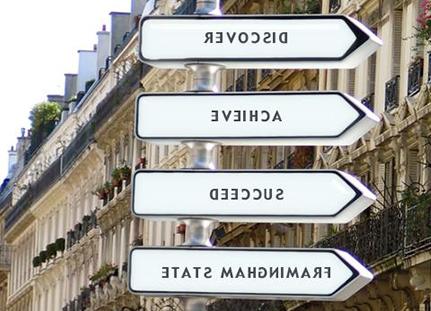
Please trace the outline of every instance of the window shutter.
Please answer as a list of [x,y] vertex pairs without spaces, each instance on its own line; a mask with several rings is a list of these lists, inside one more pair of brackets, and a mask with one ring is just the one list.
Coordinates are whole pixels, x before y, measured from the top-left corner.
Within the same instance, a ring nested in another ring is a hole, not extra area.
[[402,31],[402,11],[400,10],[395,10],[394,13],[394,17],[392,27],[393,32],[392,35],[392,76],[396,76],[400,74],[401,49]]
[[368,60],[368,72],[367,91],[367,95],[372,94],[374,94],[375,90],[376,70],[376,53],[375,53],[371,55]]
[[418,150],[413,149],[409,149],[408,152],[407,162],[408,164],[408,176],[407,183],[417,183],[419,180],[419,175]]

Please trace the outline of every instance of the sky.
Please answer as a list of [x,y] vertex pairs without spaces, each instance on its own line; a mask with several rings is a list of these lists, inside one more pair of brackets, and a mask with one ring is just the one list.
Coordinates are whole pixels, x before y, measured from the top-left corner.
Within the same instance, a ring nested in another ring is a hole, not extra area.
[[78,65],[78,49],[92,49],[97,40],[96,32],[102,29],[104,23],[110,30],[110,12],[130,12],[131,0],[75,0],[71,1],[61,0],[23,0],[21,1],[1,1],[0,8],[0,127],[0,183],[7,176],[8,156],[8,149],[16,144],[16,139],[20,134],[20,127],[30,128],[30,122],[28,118],[32,106],[46,100],[46,94],[64,94],[64,73],[77,73]]

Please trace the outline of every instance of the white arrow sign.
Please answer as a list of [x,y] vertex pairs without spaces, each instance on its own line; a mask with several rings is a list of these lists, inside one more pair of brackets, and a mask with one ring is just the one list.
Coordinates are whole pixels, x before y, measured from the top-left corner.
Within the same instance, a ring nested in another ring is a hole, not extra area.
[[374,202],[377,197],[352,176],[336,170],[175,170],[141,170],[134,173],[132,208],[133,213],[137,216],[147,218],[208,218],[231,222],[288,222],[311,223],[347,223]]
[[227,68],[353,68],[374,52],[382,44],[381,40],[362,24],[348,16],[338,15],[242,15],[220,16],[192,15],[194,16],[146,16],[141,20],[140,35],[140,47],[139,54],[142,61],[161,68],[182,68],[186,64],[201,62],[223,65]]
[[341,301],[345,300],[370,282],[374,278],[371,273],[346,252],[333,249],[222,248],[154,248],[136,248],[131,251],[129,263],[129,290],[134,293],[150,296],[196,296],[237,298],[280,299],[322,300]]
[[136,117],[136,133],[137,137],[150,142],[178,144],[186,140],[203,139],[229,145],[348,145],[357,140],[378,123],[379,118],[358,101],[349,95],[336,92],[286,92],[210,93],[143,93],[137,98]]

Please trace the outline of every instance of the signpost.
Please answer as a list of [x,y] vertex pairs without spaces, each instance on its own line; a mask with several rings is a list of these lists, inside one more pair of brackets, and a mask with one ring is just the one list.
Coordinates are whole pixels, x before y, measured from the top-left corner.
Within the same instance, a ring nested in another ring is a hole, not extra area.
[[379,122],[379,118],[357,100],[350,96],[339,92],[252,92],[226,93],[191,92],[187,93],[143,93],[137,98],[136,113],[136,133],[137,137],[149,142],[178,144],[184,141],[204,139],[227,145],[349,145],[361,137]]
[[169,219],[194,218],[213,219],[226,222],[274,222],[319,223],[345,223],[351,220],[375,201],[376,197],[365,187],[353,177],[345,173],[334,170],[140,170],[135,173],[133,182],[134,186],[132,205],[133,213],[140,217],[149,218]]
[[351,175],[334,170],[217,170],[215,152],[217,145],[348,145],[361,137],[379,121],[378,117],[349,95],[338,92],[278,92],[218,93],[218,71],[228,68],[353,68],[374,52],[383,42],[357,20],[342,15],[210,16],[220,14],[219,0],[197,0],[196,16],[147,16],[141,19],[139,50],[139,60],[159,68],[187,68],[192,74],[191,93],[144,93],[138,97],[136,107],[136,137],[154,143],[184,143],[190,150],[190,170],[142,170],[135,173],[133,180],[133,213],[140,217],[155,219],[178,219],[186,224],[185,242],[182,248],[133,248],[129,260],[129,288],[130,292],[152,296],[185,296],[185,311],[206,310],[207,297],[320,300],[336,301],[345,300],[371,281],[374,276],[345,251],[328,249],[211,248],[210,235],[216,221],[289,222],[316,223],[349,221],[374,202],[375,196]]
[[224,66],[228,68],[352,68],[358,65],[381,45],[381,40],[359,22],[347,16],[339,15],[240,15],[223,16],[193,15],[191,16],[146,16],[141,20],[139,57],[142,61],[161,68],[184,68],[185,64],[196,63],[212,63]]
[[131,292],[151,296],[192,296],[263,299],[291,299],[340,301],[345,300],[371,281],[374,276],[346,252],[333,249],[237,248],[162,248],[140,247],[132,250],[130,256],[129,288]]

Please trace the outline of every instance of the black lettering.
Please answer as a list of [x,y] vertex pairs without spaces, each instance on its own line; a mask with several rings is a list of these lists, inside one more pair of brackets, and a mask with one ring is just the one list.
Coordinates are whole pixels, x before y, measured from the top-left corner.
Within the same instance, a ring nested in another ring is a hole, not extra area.
[[280,115],[278,111],[275,112],[272,122],[273,121],[279,121],[281,122],[282,120]]
[[314,270],[314,274],[313,278],[321,278],[321,271],[322,273],[321,269],[322,271],[321,267],[315,267]]
[[228,200],[228,190],[227,188],[223,188],[222,190],[221,188],[221,197],[220,195],[221,200]]
[[[277,267],[270,267],[270,276],[271,278],[275,276],[277,279],[279,276],[279,268]],[[283,271],[281,271],[281,275],[283,275]],[[283,267],[280,268],[283,270]]]
[[324,267],[324,273],[328,276],[326,277],[331,278],[331,268],[329,267]]
[[[264,110],[261,112],[262,116],[261,120],[264,122],[266,122],[270,119],[270,115],[268,111]],[[263,115],[266,115],[266,117],[263,117]]]
[[256,278],[256,267],[248,267],[248,274],[247,272],[248,278]]
[[250,111],[250,121],[254,121],[257,122],[258,120],[258,111],[256,110],[252,111]]
[[253,194],[254,192],[256,194],[257,192],[257,196],[255,196],[254,195],[253,200],[260,200],[262,196],[262,191],[259,189],[253,189]]
[[299,276],[298,271],[296,267],[292,270],[289,266],[287,272],[286,277],[286,278],[293,277],[298,278]]
[[284,193],[283,189],[277,189],[276,194],[276,198],[277,200],[281,200],[285,199],[283,197],[283,191]]
[[310,276],[309,272],[307,268],[304,268],[303,272],[301,276],[301,278],[306,278],[304,277],[310,278]]
[[240,110],[235,110],[234,113],[234,117],[233,121],[236,122],[241,121]]
[[169,278],[169,267],[162,267],[162,278]]
[[237,272],[235,278],[240,278],[238,277],[245,278],[245,276],[241,268],[242,267],[239,267]]
[[216,38],[214,39],[216,39],[215,43],[223,43],[222,37],[223,33],[221,32],[216,32],[215,35],[216,33]]
[[205,39],[204,43],[213,43],[213,33],[211,32],[206,32],[205,35]]
[[211,113],[211,120],[212,122],[216,122],[220,121],[218,119],[218,111],[216,110],[212,110]]
[[189,271],[187,267],[185,267],[182,276],[182,278],[188,277],[186,278],[191,278],[191,276]]
[[253,40],[252,38],[251,42],[255,44],[259,42],[260,41],[260,37],[259,33],[255,32],[253,32],[252,31],[251,36],[253,36],[257,39]]
[[218,189],[215,188],[210,190],[210,195],[209,195],[212,200],[218,200]]
[[241,192],[247,194],[241,198],[244,200],[248,200],[250,197],[250,191],[247,189],[242,189]]
[[260,267],[259,270],[258,277],[261,278],[265,278],[267,275],[267,271],[264,267]]
[[233,274],[232,269],[230,266],[228,270],[227,271],[225,267],[223,267],[222,270],[221,274],[221,278],[229,278],[227,277],[233,278]]
[[199,278],[199,270],[202,268],[200,267],[193,267],[193,268],[195,271],[195,277],[198,278]]
[[236,36],[236,32],[230,33],[231,32],[227,32],[226,34],[230,43],[233,43],[233,39],[234,40]]
[[207,278],[212,278],[211,272],[211,268],[209,267],[205,267],[204,277]]
[[263,190],[264,194],[264,198],[267,200],[271,200],[272,198],[272,189],[265,189]]
[[224,117],[225,121],[228,121],[232,112],[233,111],[227,111],[227,112],[223,110],[222,109],[222,113]]
[[242,43],[246,43],[248,40],[248,34],[244,32],[240,32],[242,33],[239,33],[238,38],[239,42]]
[[238,189],[234,189],[236,188],[232,189],[231,190],[231,200],[238,200]]
[[174,270],[174,276],[172,277],[177,278],[177,272],[179,268],[180,267],[171,267],[172,270]]
[[270,43],[270,39],[271,33],[269,32],[264,32],[264,36],[263,41],[265,43]]
[[279,34],[279,37],[280,43],[288,43],[288,34],[287,32],[283,32]]

